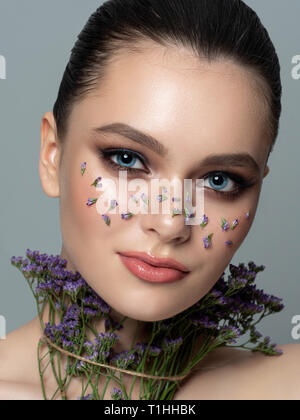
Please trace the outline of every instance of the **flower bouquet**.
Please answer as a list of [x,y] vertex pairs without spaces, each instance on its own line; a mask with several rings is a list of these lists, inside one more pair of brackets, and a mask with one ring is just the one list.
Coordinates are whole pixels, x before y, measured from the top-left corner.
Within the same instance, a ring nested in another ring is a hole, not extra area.
[[[50,399],[55,399],[59,393],[61,399],[68,400],[68,389],[73,377],[79,378],[82,384],[82,391],[79,400],[104,400],[109,382],[113,379],[115,387],[111,393],[111,400],[130,400],[135,380],[140,377],[139,400],[171,400],[182,383],[194,370],[199,362],[211,351],[221,346],[238,347],[272,356],[283,354],[276,344],[270,342],[270,337],[264,337],[255,327],[264,317],[281,311],[284,307],[280,298],[265,293],[254,285],[257,273],[264,270],[265,266],[257,266],[252,261],[248,263],[248,268],[243,262],[237,266],[229,264],[230,273],[225,281],[225,271],[210,291],[194,305],[173,317],[159,321],[148,323],[150,341],[134,343],[129,351],[116,352],[115,345],[120,338],[116,332],[122,328],[127,316],[118,324],[110,315],[111,307],[87,284],[78,271],[73,272],[66,269],[67,262],[58,255],[49,255],[27,249],[25,257],[12,257],[10,262],[22,272],[36,300],[38,314],[43,333],[38,345],[38,360],[42,391],[45,400],[49,399],[45,388],[44,376],[47,368],[51,366],[58,387]],[[106,333],[99,333],[94,326],[102,317],[105,321]],[[127,389],[124,383],[124,375],[130,375],[133,379],[131,387]],[[237,339],[244,335],[248,336],[243,344],[236,345]],[[45,344],[48,352],[41,357],[39,348]],[[46,324],[43,320],[46,305],[49,310]],[[61,369],[61,357],[66,357],[65,368]],[[47,355],[49,360],[45,368],[41,365]],[[107,378],[102,388],[98,385],[103,378]],[[199,337],[204,337],[199,346]]]

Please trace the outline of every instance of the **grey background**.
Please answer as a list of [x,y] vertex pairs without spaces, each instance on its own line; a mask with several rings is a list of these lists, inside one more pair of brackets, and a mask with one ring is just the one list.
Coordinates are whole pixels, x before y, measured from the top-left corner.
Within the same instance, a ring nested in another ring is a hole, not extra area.
[[[38,0],[0,0],[0,54],[5,56],[7,64],[7,80],[0,80],[1,161],[0,168],[1,196],[0,225],[0,314],[5,316],[7,324],[7,333],[19,327],[36,316],[35,302],[24,278],[19,271],[10,264],[10,256],[23,256],[28,248],[59,255],[61,248],[61,239],[59,221],[59,201],[46,196],[41,187],[38,170],[40,139],[40,123],[42,114],[53,107],[61,78],[77,36],[90,16],[102,2],[98,0],[53,0],[49,2]],[[291,75],[293,56],[300,54],[299,0],[246,0],[247,4],[255,10],[269,32],[279,55],[282,71],[283,95],[283,110],[279,136],[274,150],[269,159],[271,172],[264,182],[255,221],[246,239],[232,260],[232,264],[253,260],[257,265],[264,264],[267,268],[257,276],[257,284],[267,292],[283,298],[286,308],[280,313],[266,318],[260,325],[260,331],[279,344],[296,342],[291,335],[291,318],[300,312],[300,282],[298,264],[300,260],[299,241],[300,236],[299,207],[300,152],[299,129],[300,80],[294,80]]]

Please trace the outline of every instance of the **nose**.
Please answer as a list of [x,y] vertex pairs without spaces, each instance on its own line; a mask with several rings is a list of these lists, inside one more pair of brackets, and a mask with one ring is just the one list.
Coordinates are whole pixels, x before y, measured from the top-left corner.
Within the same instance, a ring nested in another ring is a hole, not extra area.
[[186,242],[189,238],[191,234],[191,225],[187,225],[185,222],[185,218],[184,214],[172,216],[172,214],[148,214],[146,215],[141,215],[141,220],[142,228],[146,235],[152,235],[158,237],[159,242],[164,243],[169,243],[180,244]]

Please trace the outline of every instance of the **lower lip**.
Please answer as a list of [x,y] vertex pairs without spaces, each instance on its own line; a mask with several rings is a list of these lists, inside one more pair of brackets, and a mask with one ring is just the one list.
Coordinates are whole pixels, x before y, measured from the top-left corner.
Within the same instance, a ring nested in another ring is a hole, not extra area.
[[121,260],[128,270],[141,279],[149,282],[156,283],[168,283],[176,281],[181,279],[186,276],[187,273],[174,269],[170,268],[160,267],[156,267],[149,264],[137,258],[129,257],[119,254]]

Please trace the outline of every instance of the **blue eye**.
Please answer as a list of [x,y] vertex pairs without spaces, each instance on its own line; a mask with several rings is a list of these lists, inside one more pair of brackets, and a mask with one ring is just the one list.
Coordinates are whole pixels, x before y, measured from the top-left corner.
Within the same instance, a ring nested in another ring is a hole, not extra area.
[[[208,174],[204,176],[204,186],[208,189],[210,193],[215,194],[220,197],[226,199],[233,199],[238,197],[241,193],[255,184],[255,180],[251,179],[247,180],[242,176],[236,174],[228,173],[221,171],[216,171]],[[207,179],[209,183],[208,188],[205,183]]]
[[[230,182],[230,178],[222,173],[223,172],[219,172],[209,176],[208,179],[209,179],[209,183],[212,188],[221,191],[219,190],[224,190]],[[233,184],[235,183],[233,182],[232,182]]]
[[135,152],[125,149],[117,149],[113,150],[99,150],[100,155],[106,164],[116,169],[122,170],[126,169],[130,172],[145,172],[146,166],[145,166],[143,158],[141,157]]

